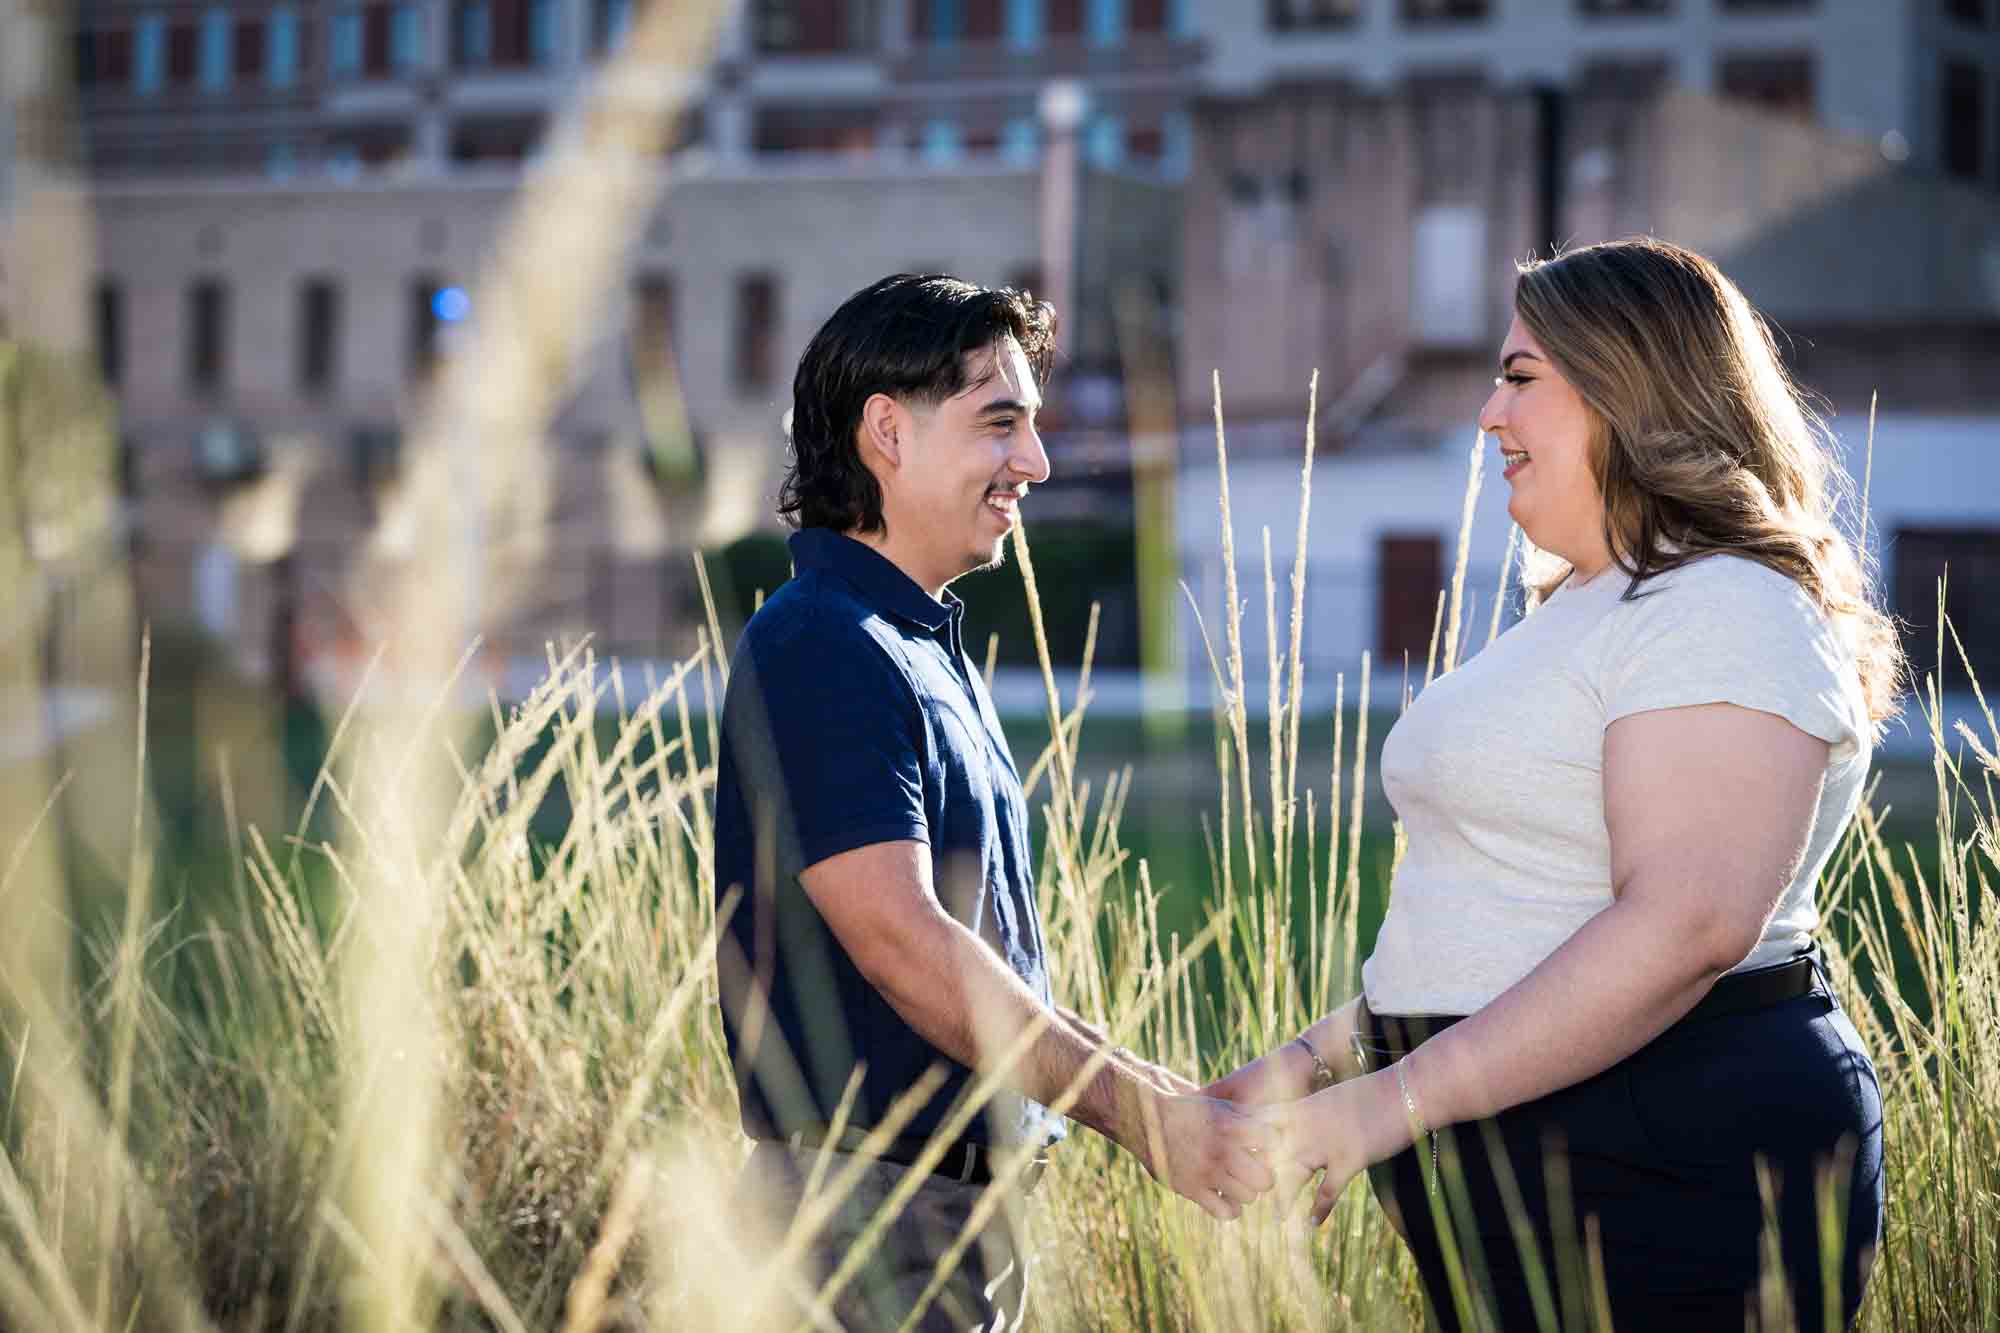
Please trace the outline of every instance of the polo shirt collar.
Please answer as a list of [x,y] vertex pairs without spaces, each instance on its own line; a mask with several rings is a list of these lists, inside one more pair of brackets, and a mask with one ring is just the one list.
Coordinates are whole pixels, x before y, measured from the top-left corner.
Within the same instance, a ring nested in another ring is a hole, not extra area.
[[787,542],[795,566],[801,573],[811,568],[831,572],[850,584],[877,609],[935,632],[947,627],[963,605],[948,589],[943,602],[933,598],[893,563],[867,545],[827,528],[803,528],[791,534]]

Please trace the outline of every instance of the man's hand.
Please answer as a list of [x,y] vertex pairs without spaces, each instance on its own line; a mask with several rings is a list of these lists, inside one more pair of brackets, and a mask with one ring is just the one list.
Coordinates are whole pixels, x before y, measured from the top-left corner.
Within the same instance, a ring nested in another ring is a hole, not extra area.
[[1277,1128],[1247,1116],[1226,1103],[1198,1095],[1165,1096],[1154,1093],[1143,1096],[1116,1138],[1159,1181],[1220,1219],[1234,1220],[1245,1206],[1272,1188],[1277,1180],[1271,1165],[1281,1143]]

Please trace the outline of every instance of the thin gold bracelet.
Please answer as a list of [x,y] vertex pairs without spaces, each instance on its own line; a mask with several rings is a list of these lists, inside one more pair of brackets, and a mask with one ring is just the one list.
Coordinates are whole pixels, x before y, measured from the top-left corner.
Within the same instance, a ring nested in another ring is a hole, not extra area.
[[1398,1086],[1408,1117],[1416,1138],[1429,1137],[1431,1162],[1430,1192],[1435,1196],[1439,1171],[1437,1139],[1435,1133],[1430,1130],[1416,1103],[1405,1074],[1404,1065],[1409,1057],[1395,1062],[1393,1066]]

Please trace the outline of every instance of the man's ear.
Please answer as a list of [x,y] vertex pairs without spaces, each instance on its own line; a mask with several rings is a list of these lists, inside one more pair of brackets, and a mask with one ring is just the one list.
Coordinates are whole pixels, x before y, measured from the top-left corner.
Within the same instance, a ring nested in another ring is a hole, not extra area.
[[858,436],[863,462],[874,469],[893,471],[900,467],[902,445],[906,442],[907,415],[892,397],[882,392],[870,396],[863,405]]

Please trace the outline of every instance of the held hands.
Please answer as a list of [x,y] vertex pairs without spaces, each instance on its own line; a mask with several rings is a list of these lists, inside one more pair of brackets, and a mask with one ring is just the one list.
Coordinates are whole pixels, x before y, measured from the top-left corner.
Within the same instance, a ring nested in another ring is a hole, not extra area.
[[1155,1179],[1197,1204],[1216,1218],[1230,1221],[1240,1216],[1243,1207],[1271,1189],[1278,1179],[1272,1167],[1280,1148],[1280,1130],[1210,1096],[1155,1093],[1140,1100],[1134,1121],[1119,1138]]
[[1410,1056],[1396,1066],[1339,1083],[1303,1100],[1269,1107],[1253,1112],[1259,1120],[1277,1130],[1284,1139],[1284,1155],[1298,1170],[1323,1172],[1310,1212],[1314,1225],[1323,1224],[1351,1179],[1371,1164],[1389,1158],[1427,1134],[1414,1090],[1414,1072],[1406,1072]]
[[[1323,1224],[1352,1178],[1369,1165],[1357,1131],[1354,1093],[1361,1085],[1352,1082],[1335,1085],[1311,1097],[1264,1108],[1254,1113],[1259,1120],[1277,1130],[1283,1141],[1282,1154],[1288,1179],[1302,1184],[1315,1171],[1322,1172],[1309,1215],[1314,1226]],[[1287,1190],[1288,1199],[1297,1191]]]

